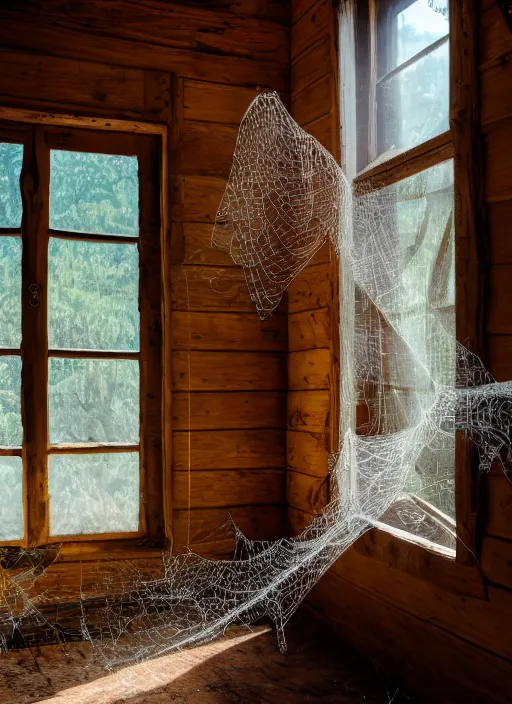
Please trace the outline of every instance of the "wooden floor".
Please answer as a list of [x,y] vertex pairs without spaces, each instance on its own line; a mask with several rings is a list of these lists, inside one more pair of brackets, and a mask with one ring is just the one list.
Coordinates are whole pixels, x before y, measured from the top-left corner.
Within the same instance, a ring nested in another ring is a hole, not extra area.
[[235,629],[223,638],[212,643],[163,657],[110,674],[92,661],[90,646],[84,643],[73,643],[65,648],[53,645],[30,651],[24,650],[0,656],[0,703],[5,704],[24,704],[43,701],[58,704],[69,702],[73,704],[166,704],[170,702],[181,704],[240,703],[292,703],[311,702],[383,704],[412,702],[371,663],[348,651],[319,624],[306,615],[298,615],[288,630],[288,655],[278,653],[274,636],[267,626],[259,626],[253,629]]

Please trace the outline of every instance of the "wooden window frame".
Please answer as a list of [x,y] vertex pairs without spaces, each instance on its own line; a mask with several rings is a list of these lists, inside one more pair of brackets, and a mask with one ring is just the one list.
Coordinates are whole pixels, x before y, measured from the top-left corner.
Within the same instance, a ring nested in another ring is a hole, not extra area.
[[[477,64],[477,18],[474,0],[449,0],[450,25],[449,33],[450,88],[449,130],[420,145],[374,165],[376,136],[375,113],[369,106],[375,104],[377,52],[376,48],[378,5],[389,7],[385,0],[342,0],[338,19],[341,34],[338,50],[340,91],[340,122],[343,165],[355,188],[383,188],[448,159],[454,159],[454,201],[456,288],[456,337],[469,349],[485,360],[484,311],[485,307],[485,285],[488,258],[485,240],[481,148],[479,128],[479,100]],[[457,542],[455,558],[448,558],[432,546],[409,543],[378,528],[362,539],[365,554],[386,554],[390,565],[398,562],[408,570],[434,579],[435,572],[442,576],[443,587],[485,599],[481,574],[477,564],[480,545],[482,512],[478,510],[482,480],[475,450],[466,436],[458,431],[456,438],[455,489]],[[357,65],[357,78],[354,69],[341,76],[344,66]],[[366,155],[361,144],[361,133],[367,134]],[[344,42],[354,54],[344,58]],[[371,165],[359,173],[362,161]],[[367,105],[361,117],[361,106],[366,99]]]
[[[21,235],[23,245],[22,264],[22,342],[19,350],[1,350],[0,354],[19,353],[22,357],[22,418],[24,438],[22,450],[0,448],[0,455],[21,455],[23,460],[24,540],[0,542],[0,544],[24,548],[62,542],[61,559],[73,559],[78,555],[90,557],[111,552],[120,557],[125,553],[148,555],[162,548],[170,537],[170,506],[165,496],[171,480],[166,473],[170,448],[170,399],[166,393],[169,383],[164,368],[170,357],[170,304],[166,271],[169,252],[168,204],[166,196],[168,153],[167,125],[39,113],[0,107],[0,140],[24,145],[21,183],[23,214],[21,228],[0,229],[2,235]],[[92,443],[50,446],[48,424],[48,359],[56,357],[140,359],[140,440],[136,448],[140,455],[140,507],[139,530],[135,532],[58,536],[49,536],[49,505],[47,481],[47,461],[50,454],[130,451],[133,447],[126,445]],[[139,248],[140,353],[70,350],[49,351],[47,343],[47,303],[48,245],[51,236],[86,241],[126,243]],[[129,237],[57,231],[49,229],[49,162],[51,149],[58,149],[137,156],[139,168],[139,237]],[[38,285],[39,306],[32,306],[30,288],[34,282]],[[46,400],[38,405],[37,398]]]

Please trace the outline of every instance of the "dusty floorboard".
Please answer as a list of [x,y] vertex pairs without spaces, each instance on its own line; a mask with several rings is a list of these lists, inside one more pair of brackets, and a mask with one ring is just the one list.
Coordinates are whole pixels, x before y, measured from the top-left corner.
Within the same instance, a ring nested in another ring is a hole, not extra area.
[[181,704],[242,703],[297,703],[306,702],[388,704],[402,704],[409,700],[367,661],[346,649],[321,626],[306,616],[299,616],[288,629],[289,654],[281,655],[277,650],[274,636],[268,627],[260,626],[253,629],[233,629],[224,637],[212,643],[163,657],[109,674],[92,658],[90,647],[85,643],[72,643],[65,648],[53,645],[13,652],[0,657],[0,703],[5,704],[25,704],[42,701],[54,704],[166,704],[170,702]]

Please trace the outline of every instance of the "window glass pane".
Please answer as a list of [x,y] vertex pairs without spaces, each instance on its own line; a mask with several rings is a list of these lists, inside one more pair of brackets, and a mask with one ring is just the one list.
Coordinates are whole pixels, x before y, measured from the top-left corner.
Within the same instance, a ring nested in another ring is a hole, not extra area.
[[139,528],[139,453],[114,453],[110,454],[68,455],[49,455],[48,480],[50,503],[50,534],[54,536],[104,533],[109,532],[136,532]]
[[136,157],[65,151],[61,150],[51,150],[50,201],[50,227],[54,229],[104,234],[138,236],[138,165]]
[[409,149],[422,143],[449,129],[449,44],[447,42],[434,51],[378,85],[377,94],[378,154],[394,149],[398,150]]
[[2,490],[0,493],[0,541],[17,540],[22,539],[24,534],[23,519],[23,493],[22,470],[22,462],[21,457],[14,457],[0,456],[0,483]]
[[23,150],[23,146],[18,144],[4,143],[0,143],[0,227],[18,228],[21,224],[22,210],[20,187],[20,177],[22,164]]
[[[396,433],[423,421],[426,409],[436,402],[439,385],[454,389],[456,378],[455,281],[453,160],[447,161],[387,187],[358,198],[356,220],[363,223],[362,214],[374,213],[381,224],[378,250],[389,268],[378,282],[388,291],[378,299],[385,316],[374,309],[364,293],[359,290],[356,311],[356,368],[366,370],[366,377],[359,379],[359,400],[368,419],[362,432],[384,434]],[[455,436],[454,422],[449,420],[444,427],[433,433],[408,476],[403,490],[414,498],[404,499],[393,516],[389,513],[382,521],[409,532],[439,543],[437,512],[441,512],[447,526],[452,526],[455,513],[454,492]],[[360,231],[355,259],[377,256]],[[419,520],[418,500],[431,508],[432,521]],[[369,288],[368,292],[375,301],[379,292]]]
[[22,246],[20,237],[5,236],[0,238],[0,347],[19,348],[21,343],[21,262]]
[[94,442],[115,443],[137,443],[139,439],[139,362],[129,360],[70,359],[51,358],[49,368],[49,419],[51,444]]
[[447,35],[449,31],[448,10],[448,0],[436,0],[432,3],[427,0],[417,0],[397,15],[397,23],[396,27],[397,45],[396,60],[387,70],[393,68],[414,56],[438,40]]
[[18,356],[0,356],[0,446],[7,447],[21,447],[23,434],[22,428],[20,395],[21,391],[21,358]]
[[48,312],[49,342],[50,348],[113,350],[137,351],[139,347],[138,272],[138,250],[136,245],[127,244],[95,243],[57,239],[51,238],[49,250]]

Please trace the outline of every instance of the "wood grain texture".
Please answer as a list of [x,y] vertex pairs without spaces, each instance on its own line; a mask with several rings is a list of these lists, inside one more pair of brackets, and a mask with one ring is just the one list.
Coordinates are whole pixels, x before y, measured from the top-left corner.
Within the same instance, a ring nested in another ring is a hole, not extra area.
[[508,381],[512,379],[512,335],[496,335],[492,334],[487,336],[487,367],[491,374],[495,377],[497,381]]
[[182,266],[172,268],[171,274],[173,310],[180,311],[227,311],[254,312],[254,305],[250,298],[243,270],[239,267],[218,268],[210,267]]
[[294,118],[301,126],[305,126],[314,121],[330,113],[332,104],[333,85],[332,84],[333,79],[331,75],[327,74],[316,81],[310,84],[299,93],[292,93],[291,104],[291,108]]
[[327,469],[328,453],[326,447],[326,439],[321,433],[300,432],[288,430],[287,435],[287,462],[288,468],[304,474],[323,477],[327,474]]
[[280,469],[250,469],[248,470],[201,470],[192,473],[184,472],[175,472],[173,476],[174,498],[174,507],[179,508],[188,508],[190,499],[190,506],[200,508],[213,508],[252,505],[268,504],[270,499],[278,504],[285,501],[284,479],[284,471]]
[[[328,34],[322,37],[316,43],[312,45],[292,64],[290,77],[291,83],[291,93],[296,101],[298,98],[298,94],[320,79],[333,71],[331,60],[331,47]],[[329,98],[329,106],[331,102]]]
[[186,548],[191,547],[194,552],[198,551],[203,554],[215,555],[221,549],[225,549],[226,541],[231,551],[234,547],[234,540],[232,532],[233,522],[251,540],[273,540],[283,536],[284,532],[284,524],[282,507],[278,505],[259,505],[257,506],[233,507],[228,510],[215,508],[206,509],[178,510],[174,511],[174,544],[176,552],[180,552]]
[[329,33],[331,27],[330,23],[332,18],[332,0],[318,0],[317,2],[311,3],[308,9],[297,21],[292,24],[291,35],[291,54],[292,62],[296,61],[304,51],[317,42],[320,38]]
[[487,214],[487,223],[490,253],[490,261],[491,265],[502,264],[512,264],[512,237],[510,237],[510,224],[512,221],[512,200],[507,200],[501,202],[489,203],[486,210]]
[[226,186],[226,181],[215,177],[193,176],[179,176],[173,179],[172,187],[173,209],[173,219],[191,222],[199,222],[214,223],[217,210]]
[[[499,681],[505,682],[512,664],[496,653],[506,643],[500,623],[501,616],[507,621],[510,617],[501,605],[494,607],[482,600],[455,598],[451,603],[432,598],[423,580],[407,579],[396,571],[376,565],[373,573],[370,564],[362,577],[363,586],[353,585],[348,564],[341,577],[332,570],[313,590],[311,600],[330,621],[343,627],[343,633],[352,645],[361,647],[377,656],[380,662],[395,670],[402,668],[406,657],[411,684],[424,688],[427,677],[430,688],[434,687],[451,701],[459,701],[462,695],[467,702],[507,702],[506,688],[486,685],[490,666]],[[382,576],[389,599],[381,600],[374,592]],[[460,638],[451,634],[455,624],[464,629],[466,637]],[[479,639],[479,629],[474,628],[475,622],[481,623],[487,621],[482,628],[484,643]],[[414,603],[422,618],[411,613]],[[361,618],[367,623],[370,631],[361,626]],[[466,669],[473,668],[470,675]]]
[[311,310],[328,306],[332,299],[332,272],[329,264],[317,265],[308,267],[299,274],[290,285],[288,292],[288,307],[289,313],[295,313],[300,311]]
[[307,514],[318,515],[328,502],[329,496],[329,486],[328,477],[316,477],[291,470],[286,473],[287,483],[287,506],[301,511]]
[[286,373],[286,355],[281,353],[244,352],[174,351],[172,363],[173,377],[173,389],[177,391],[251,391],[286,390],[287,386]]
[[232,166],[233,156],[238,128],[231,125],[185,120],[181,142],[178,152],[180,157],[176,167],[179,173],[185,175],[189,174],[194,175],[216,176],[228,178]]
[[487,533],[496,537],[504,538],[512,541],[512,484],[506,476],[500,473],[498,476],[489,476],[487,483],[487,498],[486,514],[487,518],[485,528]]
[[172,238],[173,242],[172,259],[172,264],[186,264],[223,267],[236,266],[228,252],[220,250],[211,244],[213,225],[205,223],[174,222],[172,226]]
[[291,352],[310,349],[323,348],[329,348],[331,343],[331,325],[329,312],[329,308],[322,308],[317,310],[293,313],[288,316],[288,331],[289,343],[288,347]]
[[510,288],[512,272],[512,264],[491,267],[489,274],[489,289],[487,306],[487,332],[502,335],[508,334],[512,334],[512,311],[510,303]]
[[183,312],[176,311],[173,315],[173,345],[175,349],[261,351],[285,351],[287,344],[287,321],[285,316],[273,316],[262,322],[256,314],[230,313],[205,313]]
[[290,353],[288,357],[288,388],[293,391],[302,390],[306,390],[325,389],[331,387],[331,380],[330,376],[331,368],[331,354],[329,349],[317,349]]
[[494,584],[500,585],[512,589],[512,541],[488,535],[483,538],[481,552],[481,568],[487,579]]
[[484,139],[486,162],[486,167],[484,175],[485,194],[487,202],[492,202],[512,199],[512,175],[509,166],[512,160],[512,118],[507,118],[491,124],[486,127],[484,134]]
[[177,430],[252,429],[259,428],[277,428],[284,427],[286,422],[286,394],[282,392],[213,392],[209,393],[199,392],[188,394],[180,392],[173,395],[173,408],[172,412],[173,428]]
[[323,433],[329,428],[330,395],[329,391],[320,390],[318,391],[294,391],[288,393],[288,406],[287,404],[288,428],[290,429],[316,433]]
[[184,80],[183,104],[184,116],[186,120],[194,120],[232,125],[237,127],[251,102],[257,96],[254,88],[242,86],[235,86],[191,80]]
[[262,468],[284,467],[286,444],[284,431],[280,429],[248,430],[216,430],[210,431],[174,431],[173,436],[173,453],[174,469],[178,471],[190,470]]

